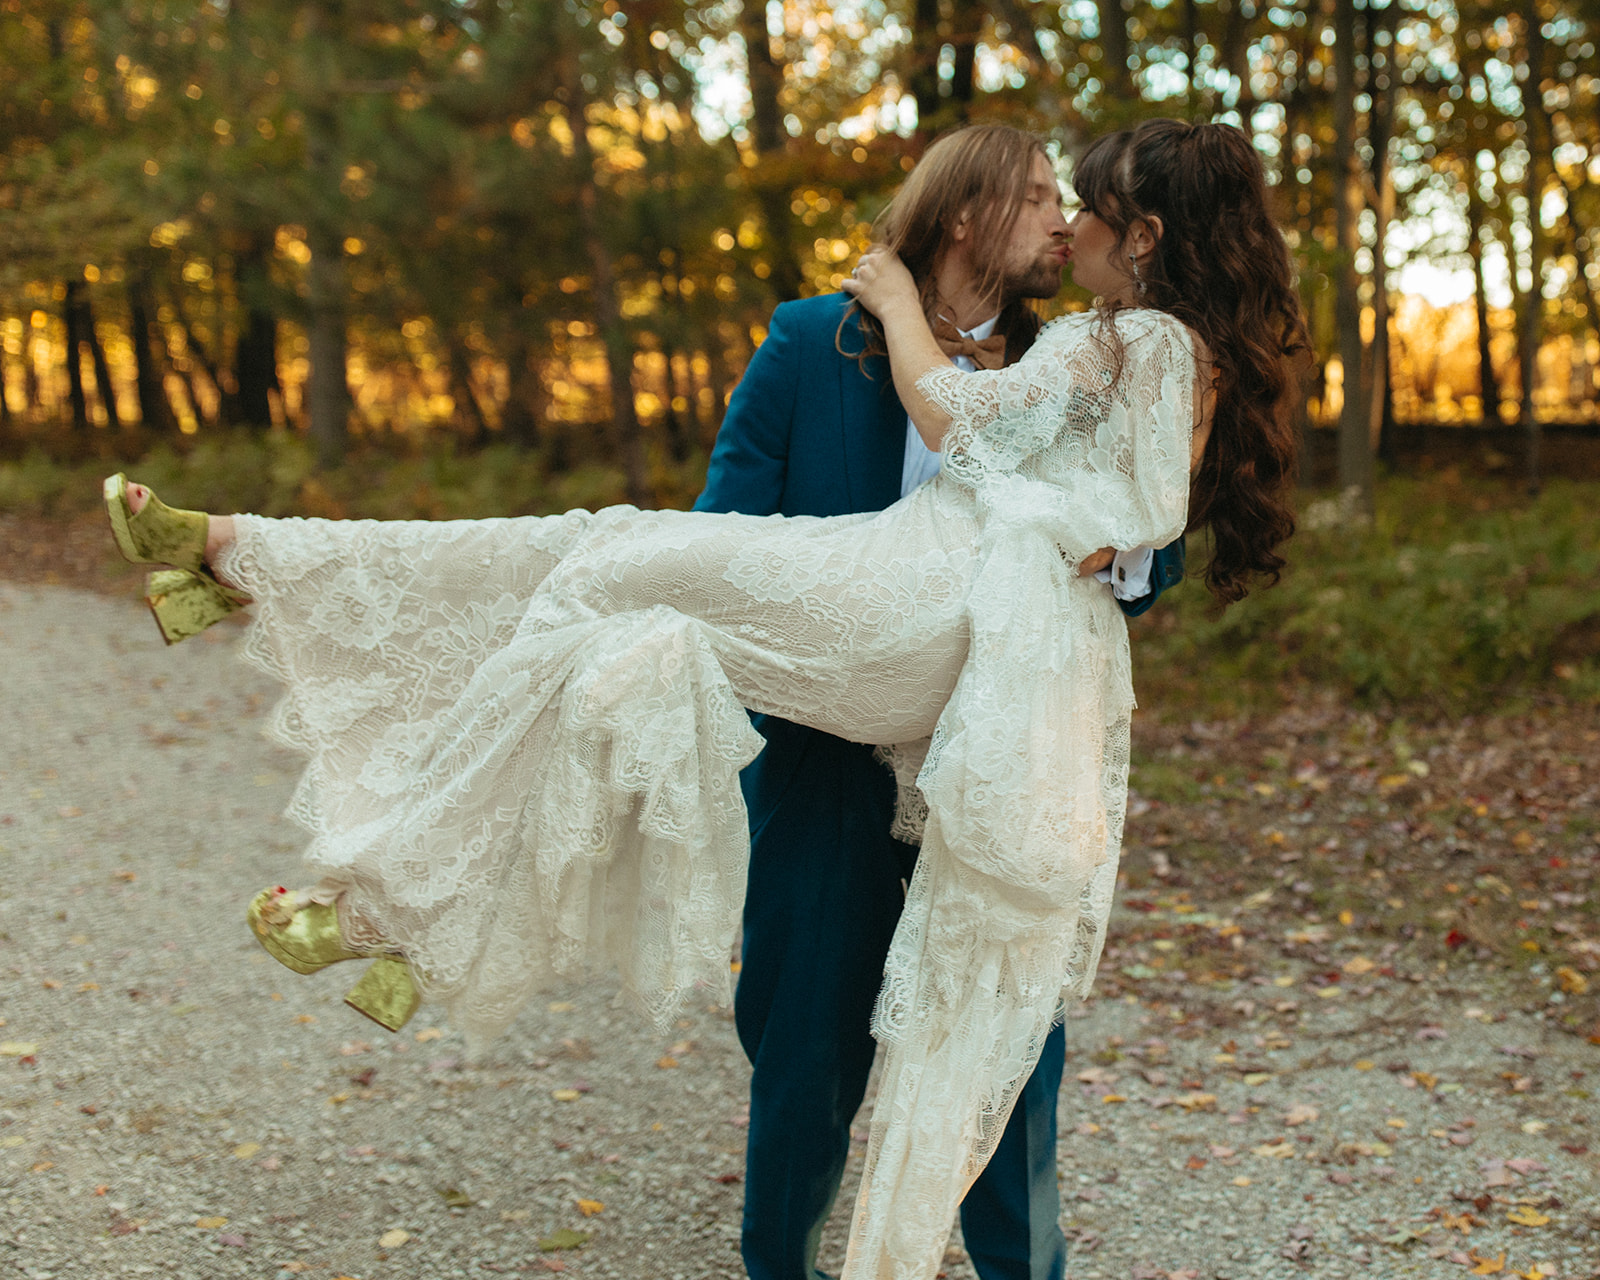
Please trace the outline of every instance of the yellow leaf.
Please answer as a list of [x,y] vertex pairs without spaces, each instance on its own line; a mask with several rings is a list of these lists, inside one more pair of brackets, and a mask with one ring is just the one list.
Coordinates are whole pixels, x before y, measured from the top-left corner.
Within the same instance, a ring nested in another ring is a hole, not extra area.
[[1292,987],[1295,983],[1295,978],[1290,975],[1281,975],[1273,979],[1273,985],[1282,988]]
[[1318,989],[1316,992],[1317,997],[1321,999],[1330,999],[1342,996],[1343,990],[1339,985],[1331,985]]
[[241,1159],[247,1159],[259,1153],[261,1149],[261,1144],[254,1142],[247,1142],[236,1147],[233,1152],[234,1157]]
[[395,1228],[382,1233],[377,1244],[381,1249],[390,1250],[394,1249],[404,1244],[410,1239],[410,1233],[403,1229]]
[[1342,969],[1345,973],[1358,976],[1370,972],[1376,967],[1375,962],[1365,956],[1357,956],[1345,963]]
[[424,1043],[442,1038],[443,1034],[441,1029],[435,1027],[431,1027],[417,1031],[414,1035],[414,1040],[419,1043]]
[[551,1095],[554,1100],[562,1102],[568,1102],[575,1101],[582,1096],[578,1090],[569,1088],[553,1090]]
[[1549,1216],[1541,1214],[1529,1206],[1518,1206],[1507,1212],[1507,1220],[1518,1225],[1533,1227],[1544,1226],[1552,1220]]
[[1560,988],[1564,993],[1572,995],[1581,995],[1586,994],[1589,988],[1589,980],[1575,969],[1567,966],[1562,966],[1556,970],[1556,975]]
[[1371,1060],[1366,1059],[1356,1060],[1353,1064],[1354,1069],[1365,1072],[1373,1070],[1376,1064]]
[[37,1044],[32,1042],[5,1041],[0,1043],[0,1056],[23,1057],[35,1054],[37,1050]]
[[1387,1126],[1396,1129],[1403,1129],[1407,1127],[1407,1121],[1400,1118],[1389,1118],[1386,1122]]
[[1410,1074],[1417,1084],[1430,1091],[1438,1084],[1438,1076],[1424,1071],[1414,1071]]
[[81,993],[99,990],[100,984],[91,981],[78,984],[77,991]]
[[1125,1102],[1127,1100],[1125,1096],[1119,1094],[1111,1093],[1103,1095],[1102,1099],[1102,1103],[1107,1104],[1116,1104]]
[[1273,1078],[1273,1074],[1269,1072],[1251,1072],[1246,1074],[1242,1077],[1242,1081],[1248,1086],[1257,1086],[1268,1082]]
[[575,1011],[576,1006],[573,1002],[560,1001],[549,1003],[548,1008],[549,1012],[556,1013],[569,1013]]
[[668,1055],[662,1057],[657,1060],[655,1065],[661,1069],[672,1069],[679,1066],[678,1059]]
[[1215,1108],[1217,1101],[1217,1097],[1214,1093],[1191,1092],[1175,1099],[1175,1104],[1186,1111],[1206,1110]]
[[1338,918],[1341,925],[1348,927],[1354,923],[1354,913],[1348,909],[1340,911]]
[[227,1224],[228,1218],[217,1216],[215,1217],[202,1217],[197,1219],[194,1224],[196,1228],[207,1230],[219,1229]]
[[1239,1187],[1247,1187],[1251,1185],[1251,1179],[1243,1174],[1232,1179],[1232,1185]]
[[295,1015],[294,1023],[305,1025],[314,1024],[317,1020],[314,1015],[306,1014]]
[[341,1105],[349,1099],[350,1095],[348,1092],[341,1092],[330,1096],[327,1100],[329,1105]]
[[577,1207],[584,1217],[591,1217],[600,1213],[604,1210],[604,1203],[596,1200],[580,1198],[576,1202]]
[[1479,1256],[1475,1251],[1468,1256],[1476,1264],[1469,1274],[1476,1275],[1490,1275],[1503,1271],[1506,1254],[1503,1252],[1498,1258],[1490,1259]]

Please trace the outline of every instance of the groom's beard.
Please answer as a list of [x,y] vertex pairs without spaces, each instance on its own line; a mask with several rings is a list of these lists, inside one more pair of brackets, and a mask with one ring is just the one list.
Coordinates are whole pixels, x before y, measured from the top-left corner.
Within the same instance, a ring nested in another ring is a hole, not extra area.
[[1051,299],[1060,291],[1062,278],[1063,266],[1055,257],[1053,249],[1026,266],[1008,269],[1002,278],[1000,295],[1007,301],[1026,298],[1033,299]]

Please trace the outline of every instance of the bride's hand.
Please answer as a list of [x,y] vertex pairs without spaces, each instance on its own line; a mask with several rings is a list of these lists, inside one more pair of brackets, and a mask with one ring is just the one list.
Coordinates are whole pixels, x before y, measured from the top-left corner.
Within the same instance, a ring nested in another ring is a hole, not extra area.
[[865,308],[881,320],[898,305],[908,305],[920,315],[921,301],[914,279],[896,254],[882,246],[876,245],[861,257],[850,277],[843,282],[842,288]]

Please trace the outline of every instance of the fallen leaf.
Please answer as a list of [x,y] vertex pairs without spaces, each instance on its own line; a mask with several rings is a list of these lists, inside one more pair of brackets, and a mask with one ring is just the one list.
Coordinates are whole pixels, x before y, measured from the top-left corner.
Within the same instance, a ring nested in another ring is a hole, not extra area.
[[579,1198],[575,1204],[584,1217],[591,1217],[602,1212],[604,1208],[604,1203],[596,1200]]
[[224,1217],[202,1217],[195,1220],[194,1227],[205,1230],[215,1230],[227,1225],[228,1219]]
[[549,1003],[548,1008],[549,1012],[556,1013],[567,1013],[574,1012],[576,1008],[575,1004],[571,1002],[561,1001]]
[[465,1209],[473,1206],[474,1200],[469,1194],[457,1188],[452,1187],[440,1188],[439,1193],[448,1207]]
[[34,1055],[37,1051],[37,1044],[32,1042],[12,1041],[0,1042],[0,1056],[15,1057],[24,1057]]
[[247,1247],[247,1241],[245,1237],[241,1235],[230,1233],[223,1233],[218,1235],[217,1240],[220,1245],[235,1247]]
[[1312,1122],[1318,1119],[1319,1113],[1316,1107],[1306,1104],[1295,1104],[1289,1109],[1284,1118],[1285,1123],[1291,1127]]
[[235,1158],[247,1159],[259,1153],[262,1148],[260,1143],[252,1142],[247,1142],[236,1147],[232,1153]]
[[383,1233],[378,1240],[378,1247],[385,1250],[393,1250],[406,1243],[410,1238],[410,1233],[404,1229],[394,1228]]
[[1507,1212],[1507,1220],[1518,1225],[1530,1227],[1538,1227],[1546,1225],[1551,1221],[1551,1217],[1539,1213],[1530,1206],[1518,1206]]
[[435,1026],[417,1031],[414,1035],[414,1040],[418,1043],[424,1043],[440,1039],[443,1035],[443,1031]]
[[1572,995],[1581,995],[1586,994],[1589,988],[1589,980],[1582,974],[1569,966],[1562,966],[1556,970],[1555,975],[1562,992]]
[[657,1060],[655,1064],[659,1069],[673,1069],[678,1067],[679,1063],[678,1059],[669,1055],[665,1055]]
[[1206,1167],[1207,1161],[1200,1157],[1196,1156],[1192,1156],[1186,1161],[1185,1168],[1192,1170],[1199,1170]]
[[552,1091],[551,1095],[554,1100],[562,1102],[567,1102],[576,1101],[582,1096],[578,1090],[569,1088],[560,1088]]
[[1286,1139],[1277,1139],[1272,1142],[1261,1144],[1252,1148],[1252,1154],[1263,1158],[1286,1159],[1294,1159],[1295,1152],[1292,1144]]
[[1477,1275],[1489,1275],[1501,1272],[1504,1268],[1506,1255],[1503,1251],[1496,1259],[1490,1259],[1483,1257],[1472,1251],[1469,1255],[1470,1260],[1475,1264],[1470,1274]]
[[538,1248],[542,1251],[548,1252],[566,1249],[582,1248],[591,1238],[592,1233],[575,1231],[569,1228],[561,1228],[538,1240]]

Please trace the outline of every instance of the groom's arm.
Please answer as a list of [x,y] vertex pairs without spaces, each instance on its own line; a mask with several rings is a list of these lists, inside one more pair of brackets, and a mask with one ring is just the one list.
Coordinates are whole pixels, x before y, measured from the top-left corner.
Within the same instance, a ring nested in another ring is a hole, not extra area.
[[787,303],[774,311],[766,339],[753,355],[731,398],[714,446],[703,491],[694,504],[694,510],[766,515],[780,511],[787,478],[789,449],[799,377],[799,344],[785,313]]
[[1178,583],[1185,576],[1186,550],[1185,538],[1181,534],[1174,542],[1153,551],[1149,574],[1149,588],[1147,592],[1131,600],[1118,597],[1118,603],[1127,617],[1136,617],[1148,611],[1164,591]]

